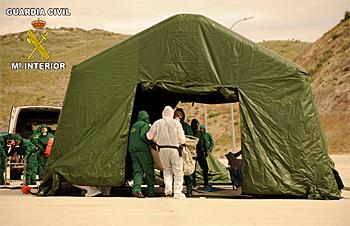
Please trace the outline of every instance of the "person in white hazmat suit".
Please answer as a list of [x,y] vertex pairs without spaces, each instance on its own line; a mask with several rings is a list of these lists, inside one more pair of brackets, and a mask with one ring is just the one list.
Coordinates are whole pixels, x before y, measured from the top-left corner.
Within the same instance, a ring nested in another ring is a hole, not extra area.
[[149,140],[153,140],[159,147],[160,151],[159,155],[161,163],[163,167],[163,174],[164,178],[165,188],[164,192],[167,197],[171,197],[172,193],[172,188],[173,176],[174,178],[174,198],[182,199],[187,197],[182,193],[183,183],[183,160],[179,153],[178,149],[180,146],[185,144],[185,136],[182,127],[181,123],[173,118],[174,112],[170,106],[166,106],[162,113],[162,119],[157,120],[146,135]]

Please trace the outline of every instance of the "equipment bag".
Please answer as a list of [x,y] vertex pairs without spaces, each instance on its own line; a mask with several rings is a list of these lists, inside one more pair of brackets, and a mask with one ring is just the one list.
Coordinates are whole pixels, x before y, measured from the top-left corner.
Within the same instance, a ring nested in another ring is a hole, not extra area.
[[[186,135],[185,146],[182,146],[182,151],[183,165],[184,175],[191,175],[195,170],[196,160],[194,159],[196,156],[196,146],[199,140],[199,139],[193,136]],[[163,167],[160,161],[159,152],[159,146],[158,146],[153,143],[153,144],[149,146],[151,147],[151,151],[154,163],[154,168],[161,171],[163,170]]]
[[189,176],[187,175],[191,175],[194,173],[196,166],[196,162],[195,157],[197,156],[196,151],[196,146],[199,140],[199,139],[193,136],[186,135],[185,145],[183,148],[182,153],[183,163],[183,167],[184,175]]

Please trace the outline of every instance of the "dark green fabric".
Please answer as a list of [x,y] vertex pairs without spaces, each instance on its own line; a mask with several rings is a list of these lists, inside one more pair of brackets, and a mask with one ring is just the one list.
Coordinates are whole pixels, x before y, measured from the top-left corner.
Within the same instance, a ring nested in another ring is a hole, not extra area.
[[25,175],[26,181],[26,185],[35,185],[36,183],[36,178],[38,166],[38,160],[37,153],[32,152],[26,156],[26,170]]
[[35,185],[36,183],[36,178],[38,166],[38,162],[37,149],[34,144],[32,144],[29,140],[25,139],[22,139],[23,143],[22,142],[21,148],[26,154],[25,153],[26,163],[26,170],[25,174],[26,180],[26,185]]
[[154,186],[155,184],[154,165],[152,156],[150,152],[134,152],[130,154],[133,162],[133,180],[134,178],[133,191],[136,192],[141,192],[141,187],[143,175],[144,173],[146,177],[147,189],[147,195],[150,196],[154,196],[155,194]]
[[193,177],[193,174],[189,175],[185,175],[184,177],[184,181],[186,188],[186,190],[187,194],[191,194],[193,190],[194,182],[195,181]]
[[49,138],[54,138],[54,136],[53,134],[48,132],[46,136],[45,136],[40,132],[42,128],[47,128],[47,126],[46,124],[42,124],[37,126],[37,128],[29,138],[29,139],[38,149],[37,153],[38,161],[38,167],[37,172],[40,178],[42,178],[44,174],[47,162],[47,158],[44,153],[46,149],[48,142]]
[[209,152],[213,150],[214,144],[214,142],[211,134],[207,132],[206,131],[203,135],[204,139],[204,141],[206,148]]
[[37,173],[41,179],[44,175],[46,166],[48,158],[44,155],[40,153],[37,154],[38,162],[38,166]]
[[[202,175],[203,181],[204,186],[208,186],[209,184],[209,179],[208,175],[209,173],[209,169],[208,164],[206,158],[206,152],[197,152],[197,156],[196,169],[198,165],[199,165],[202,171]],[[194,184],[197,184],[197,181],[194,181]]]
[[214,146],[214,141],[212,135],[210,133],[206,132],[206,129],[204,125],[201,125],[200,128],[204,130],[203,133],[203,137],[205,146],[207,151],[210,152],[213,150]]
[[141,187],[143,175],[144,173],[146,176],[147,183],[148,189],[148,195],[153,196],[155,192],[154,191],[155,178],[154,173],[154,166],[153,159],[151,154],[149,144],[145,134],[150,130],[149,120],[149,116],[146,111],[139,111],[137,122],[133,124],[130,130],[129,139],[129,144],[128,148],[131,155],[132,160],[133,164],[133,175],[134,183],[133,192],[141,192]]
[[180,120],[180,122],[184,131],[185,135],[189,135],[194,136],[193,131],[189,124],[185,122],[186,116],[186,115],[183,109],[181,108],[177,108],[174,113],[174,116],[178,110],[179,113],[180,111],[183,116]]
[[48,194],[53,194],[61,177],[73,184],[85,184],[97,186],[116,186],[124,184],[125,166],[129,128],[138,110],[147,110],[151,119],[159,119],[164,105],[175,106],[178,102],[225,103],[239,100],[241,117],[241,139],[244,162],[244,173],[243,192],[250,194],[267,194],[305,196],[312,198],[340,198],[341,194],[337,187],[332,171],[333,164],[327,153],[327,148],[310,82],[310,77],[304,69],[290,61],[245,38],[225,27],[203,16],[197,15],[176,15],[140,33],[73,67],[62,110],[50,159],[47,180],[55,183],[46,183]]
[[[26,160],[26,172],[25,170],[26,183],[27,185],[36,184],[36,176],[38,165],[37,149],[35,145],[28,140],[27,139],[23,139],[19,134],[9,134],[3,137],[3,144],[2,146],[5,151],[6,155],[8,155],[12,153],[17,153],[17,155],[24,155]],[[7,140],[13,140],[19,142],[15,147],[13,147],[10,153],[6,153],[9,147],[6,146],[7,142]]]
[[[195,137],[199,138],[199,140],[196,146],[197,156],[200,152],[201,153],[206,156],[208,151],[207,147],[205,142],[206,142],[204,137],[204,133],[200,131],[199,125],[199,121],[196,119],[192,119],[191,123],[191,127],[194,135]],[[203,162],[206,160],[202,159],[202,164],[204,164]]]
[[146,133],[149,131],[150,127],[149,117],[146,111],[140,111],[138,115],[138,119],[136,123],[131,127],[129,137],[129,144],[128,148],[131,153],[138,152],[150,152],[150,149],[148,141],[146,137]]
[[[194,136],[193,131],[189,124],[185,122],[185,118],[186,116],[184,110],[181,108],[177,108],[174,113],[175,116],[176,111],[182,112],[183,118],[180,119],[180,122],[184,131],[185,135],[187,135]],[[187,195],[188,194],[192,194],[194,183],[194,178],[193,174],[191,175],[185,175],[184,177],[184,181],[186,188]]]
[[[208,175],[209,180],[209,184],[231,184],[231,180],[230,177],[229,172],[223,164],[219,161],[209,152],[207,158],[206,156],[206,161],[208,165],[209,170]],[[203,173],[201,168],[198,163],[197,165],[196,163],[196,183],[204,184],[203,177]]]
[[[29,142],[24,142],[24,139],[18,134],[14,134],[10,133],[4,137],[5,141],[6,144],[7,142],[7,140],[15,140],[13,141],[19,142],[19,144],[15,146],[11,149],[10,153],[7,153],[8,156],[14,154],[12,153],[16,153],[19,155],[26,155],[28,150],[26,149],[30,148],[30,144],[27,143]],[[8,152],[9,147],[6,147],[5,153],[6,152]]]
[[200,129],[199,131],[200,127],[199,129],[200,124],[198,120],[196,119],[192,119],[191,122],[191,128],[193,132],[194,136],[198,137],[199,139],[200,133]]
[[[192,119],[191,123],[191,127],[194,135],[195,137],[199,138],[199,140],[196,146],[197,158],[195,174],[198,168],[198,165],[201,169],[201,173],[203,181],[203,183],[205,186],[209,185],[209,180],[208,175],[209,171],[208,164],[206,160],[207,152],[208,152],[205,141],[204,137],[204,133],[200,130],[200,124],[198,120],[196,119]],[[193,176],[194,180],[193,184],[197,186],[196,176]]]
[[190,126],[189,125],[189,124],[182,120],[180,120],[180,122],[184,131],[185,135],[189,135],[194,136],[193,132]]
[[5,181],[4,175],[6,168],[6,157],[5,148],[6,144],[4,140],[3,136],[0,136],[0,185],[3,185]]

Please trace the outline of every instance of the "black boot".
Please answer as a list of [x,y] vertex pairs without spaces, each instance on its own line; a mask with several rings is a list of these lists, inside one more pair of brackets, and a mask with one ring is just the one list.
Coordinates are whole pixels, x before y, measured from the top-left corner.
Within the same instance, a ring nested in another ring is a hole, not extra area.
[[139,198],[145,198],[145,196],[141,193],[143,192],[132,192],[132,195]]
[[188,197],[192,197],[193,196],[192,191],[191,192],[187,192],[186,196]]

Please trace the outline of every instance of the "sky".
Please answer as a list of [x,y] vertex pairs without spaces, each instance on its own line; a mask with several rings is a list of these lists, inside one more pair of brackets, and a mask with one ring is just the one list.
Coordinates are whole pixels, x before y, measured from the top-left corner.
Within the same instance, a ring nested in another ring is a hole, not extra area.
[[68,8],[72,16],[67,17],[57,16],[45,16],[39,18],[45,20],[49,28],[72,27],[77,27],[90,30],[96,28],[114,32],[133,35],[163,20],[176,14],[184,13],[201,14],[229,28],[237,21],[249,17],[253,17],[252,19],[240,21],[231,29],[256,42],[264,40],[281,40],[294,39],[303,41],[314,42],[335,25],[343,18],[346,10],[350,10],[350,0],[186,0],[123,0],[29,0],[0,0],[0,35],[19,32],[30,29],[30,23],[38,16],[6,16],[6,9],[11,8],[52,8]]

